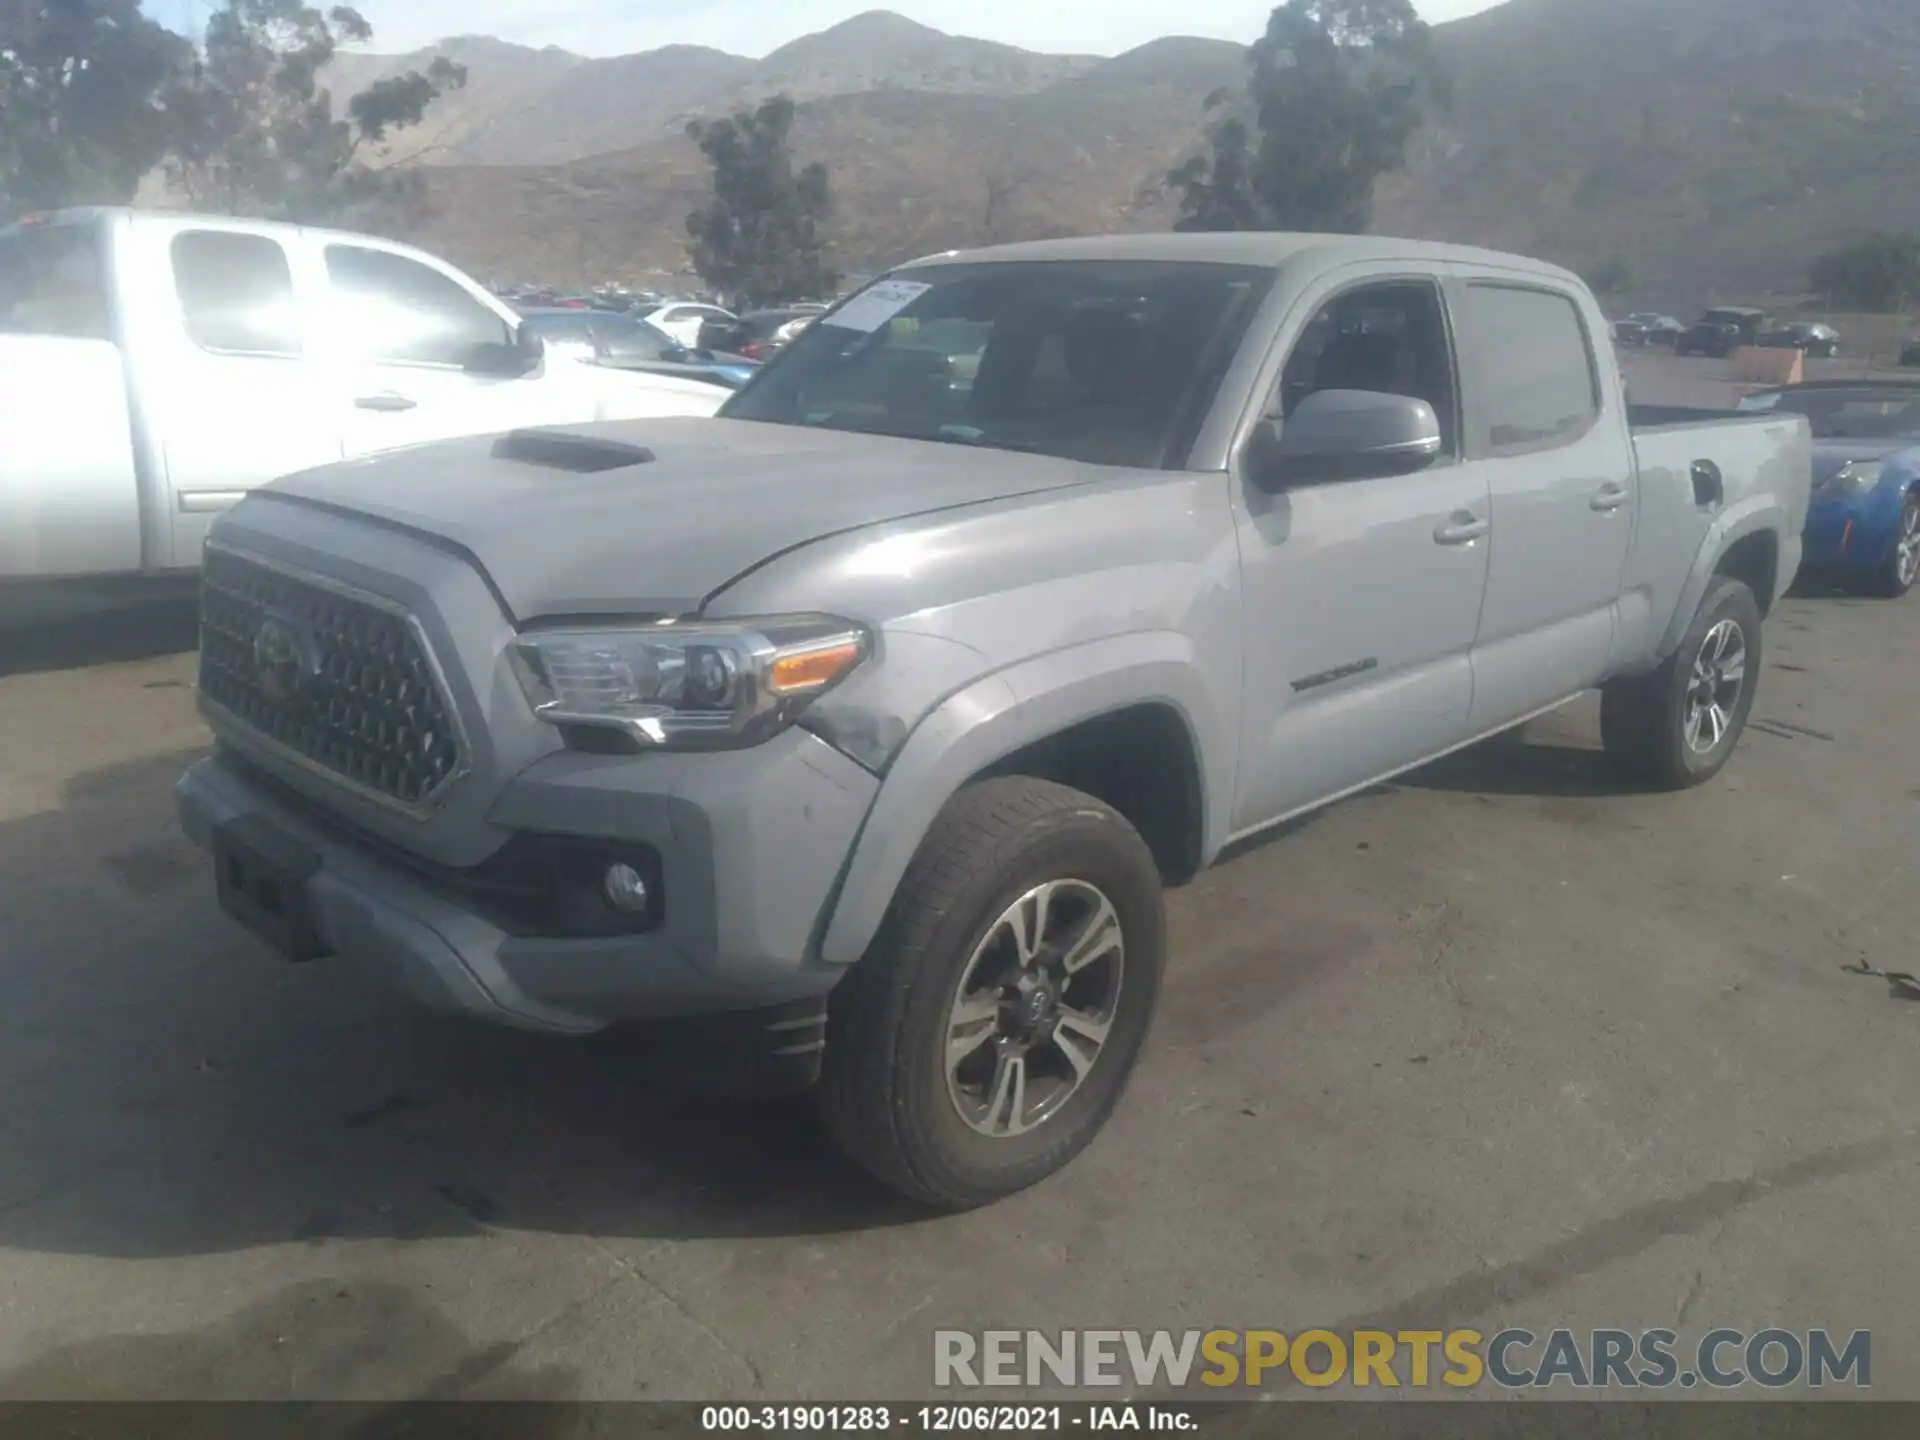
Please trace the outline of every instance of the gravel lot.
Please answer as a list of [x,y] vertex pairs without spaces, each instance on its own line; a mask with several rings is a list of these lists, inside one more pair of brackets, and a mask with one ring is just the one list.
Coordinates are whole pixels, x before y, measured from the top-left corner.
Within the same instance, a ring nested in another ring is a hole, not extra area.
[[[1843,965],[1913,969],[1920,790],[1911,729],[1920,707],[1920,607],[1821,596],[1789,600],[1772,622],[1754,729],[1723,778],[1683,797],[1615,794],[1596,765],[1597,717],[1588,704],[1340,807],[1233,858],[1173,899],[1173,962],[1156,1039],[1126,1106],[1097,1146],[1063,1177],[983,1214],[930,1220],[903,1209],[832,1159],[801,1105],[758,1107],[662,1099],[633,1083],[633,1036],[569,1046],[431,1020],[392,1006],[347,965],[280,965],[217,914],[205,864],[175,832],[168,787],[206,742],[191,705],[191,616],[179,604],[0,631],[0,1397],[903,1397],[929,1393],[934,1327],[1477,1327],[1872,1328],[1876,1395],[1920,1399],[1920,1252],[1912,1229],[1920,1180],[1920,1009]],[[1715,366],[1629,354],[1637,395],[1710,403],[1727,392]]]

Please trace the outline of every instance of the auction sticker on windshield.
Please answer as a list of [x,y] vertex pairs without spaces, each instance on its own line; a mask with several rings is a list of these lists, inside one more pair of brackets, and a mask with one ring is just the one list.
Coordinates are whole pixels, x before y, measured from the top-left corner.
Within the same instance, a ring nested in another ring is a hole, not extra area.
[[875,332],[933,287],[929,284],[909,281],[880,281],[856,296],[825,319],[823,323],[867,333]]

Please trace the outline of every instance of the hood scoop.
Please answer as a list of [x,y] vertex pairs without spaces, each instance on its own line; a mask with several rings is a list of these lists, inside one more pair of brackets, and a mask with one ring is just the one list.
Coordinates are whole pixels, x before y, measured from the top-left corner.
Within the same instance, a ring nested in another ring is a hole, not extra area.
[[511,432],[497,442],[492,451],[495,458],[578,474],[595,474],[653,463],[657,457],[650,448],[609,438],[580,435],[552,429],[524,429]]

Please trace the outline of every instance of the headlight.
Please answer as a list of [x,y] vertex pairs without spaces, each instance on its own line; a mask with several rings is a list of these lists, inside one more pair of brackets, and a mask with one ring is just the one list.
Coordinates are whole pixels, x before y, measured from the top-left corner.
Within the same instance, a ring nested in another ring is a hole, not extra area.
[[509,653],[513,669],[537,717],[552,724],[617,730],[647,747],[728,748],[757,744],[793,722],[809,702],[841,682],[869,653],[868,635],[850,622],[826,615],[795,615],[754,620],[657,624],[631,628],[538,632],[521,637]]
[[1885,469],[1883,461],[1855,461],[1845,465],[1826,481],[1822,488],[1839,493],[1855,495],[1863,494],[1873,489],[1879,484]]

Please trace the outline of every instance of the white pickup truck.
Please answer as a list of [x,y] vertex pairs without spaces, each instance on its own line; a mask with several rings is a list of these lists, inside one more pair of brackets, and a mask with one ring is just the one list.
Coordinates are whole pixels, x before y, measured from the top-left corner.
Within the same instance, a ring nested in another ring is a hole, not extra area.
[[211,520],[252,488],[283,475],[402,446],[529,425],[712,415],[729,391],[698,381],[548,358],[514,313],[467,276],[428,254],[373,237],[255,221],[112,209],[60,211],[0,230],[0,582],[193,572]]

